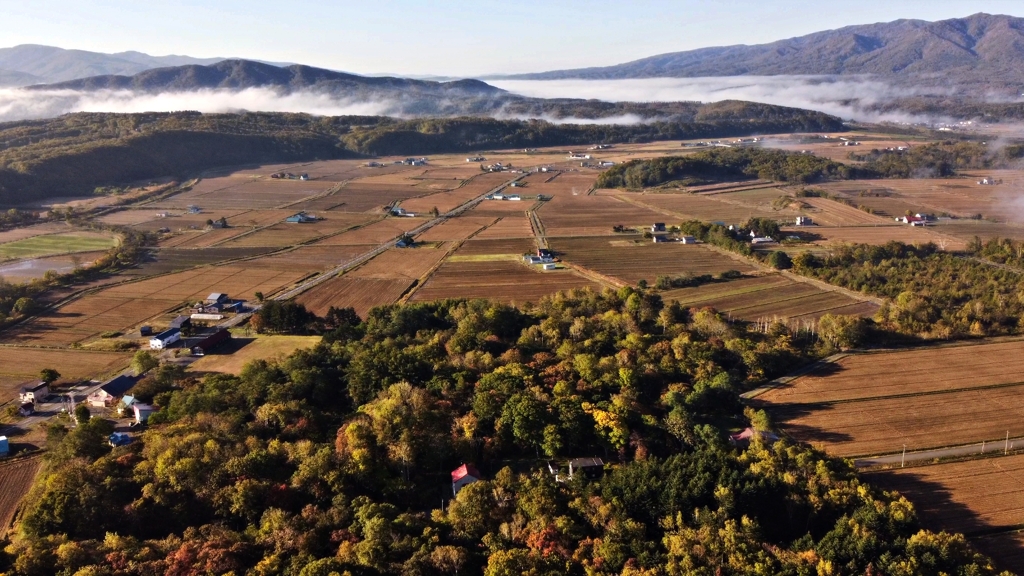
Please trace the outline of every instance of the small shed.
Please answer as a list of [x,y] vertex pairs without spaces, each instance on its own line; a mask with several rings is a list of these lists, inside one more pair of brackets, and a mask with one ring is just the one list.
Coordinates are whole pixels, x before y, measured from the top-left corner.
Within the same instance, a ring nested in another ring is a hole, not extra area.
[[697,239],[693,236],[683,236],[678,240],[682,243],[685,244],[697,244]]
[[29,403],[24,403],[19,406],[18,413],[21,416],[26,417],[31,416],[34,412],[34,403],[28,402]]
[[169,325],[170,328],[175,328],[182,329],[191,326],[191,320],[189,316],[179,315],[172,320]]
[[153,406],[136,402],[133,404],[132,408],[135,418],[135,422],[139,424],[147,422],[149,417],[155,410]]
[[471,464],[464,464],[451,472],[453,496],[457,494],[464,486],[480,480],[482,476],[478,470]]
[[109,437],[109,442],[110,446],[115,447],[122,446],[130,444],[132,440],[129,434],[124,432],[113,432]]
[[5,436],[0,436],[0,457],[5,457],[9,456],[10,449],[9,444],[8,438]]
[[666,224],[659,222],[653,224],[651,228],[651,233],[662,233],[666,232]]
[[227,294],[223,293],[211,293],[204,302],[209,305],[218,304],[224,304],[228,302],[229,298]]
[[557,265],[553,263],[546,263],[542,265],[543,270],[555,270],[557,267]]
[[41,381],[30,385],[23,386],[20,390],[19,399],[22,403],[34,402],[41,402],[50,396],[50,390],[47,383]]
[[797,216],[795,219],[795,226],[805,226],[812,225],[813,223],[811,218],[806,216]]
[[151,336],[152,334],[152,327],[147,325],[140,327],[140,336]]
[[748,427],[741,432],[729,435],[729,442],[735,446],[742,447],[746,447],[756,437],[769,442],[775,442],[780,438],[771,432],[754,430],[752,427]]

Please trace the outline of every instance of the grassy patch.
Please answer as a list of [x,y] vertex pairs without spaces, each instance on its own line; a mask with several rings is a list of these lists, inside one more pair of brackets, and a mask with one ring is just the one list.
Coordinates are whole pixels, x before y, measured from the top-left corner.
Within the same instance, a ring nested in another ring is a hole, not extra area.
[[100,251],[109,249],[116,244],[117,240],[113,235],[91,232],[71,232],[66,233],[37,236],[0,245],[0,261],[81,252]]

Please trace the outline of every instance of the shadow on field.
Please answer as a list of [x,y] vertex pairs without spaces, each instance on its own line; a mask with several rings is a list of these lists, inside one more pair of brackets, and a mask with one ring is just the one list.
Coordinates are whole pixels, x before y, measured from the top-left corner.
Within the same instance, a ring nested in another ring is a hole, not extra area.
[[[1012,570],[1018,573],[1024,573],[1024,535],[1006,531],[1014,526],[990,524],[964,503],[953,500],[951,491],[943,485],[926,479],[912,469],[870,472],[862,474],[862,478],[873,486],[884,490],[897,491],[913,503],[922,527],[935,531],[957,532],[966,534],[977,549],[991,556],[999,568]],[[977,497],[980,501],[994,496],[1004,488],[999,482],[995,482],[988,488],[983,487],[976,493],[959,493],[961,499]],[[978,461],[979,467],[992,467],[987,460]],[[917,468],[923,470],[928,466]]]
[[231,355],[239,351],[256,340],[256,338],[250,337],[232,337],[205,354],[207,356],[224,356]]
[[794,421],[820,412],[832,410],[834,405],[830,403],[816,403],[812,404],[794,404],[766,405],[774,421],[779,422],[787,434],[796,440],[805,443],[815,445],[822,443],[834,443],[852,441],[853,439],[849,434],[837,432],[803,424],[794,423]]

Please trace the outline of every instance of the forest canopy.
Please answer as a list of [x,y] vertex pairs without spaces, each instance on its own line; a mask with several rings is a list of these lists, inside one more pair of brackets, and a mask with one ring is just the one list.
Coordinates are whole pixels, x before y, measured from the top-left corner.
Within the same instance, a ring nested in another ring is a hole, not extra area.
[[[909,501],[862,484],[849,463],[773,438],[768,415],[740,405],[737,393],[829,352],[844,336],[791,332],[781,324],[764,334],[728,323],[713,310],[665,305],[655,293],[625,289],[599,293],[581,290],[555,295],[526,310],[478,300],[378,307],[355,326],[353,314],[335,313],[338,326],[320,345],[278,361],[256,360],[236,376],[213,374],[199,379],[171,370],[159,371],[170,386],[154,387],[152,427],[131,444],[111,449],[104,441],[110,427],[97,417],[73,429],[50,426],[46,470],[29,496],[19,528],[0,560],[0,571],[21,576],[49,574],[248,574],[305,576],[335,574],[666,574],[936,574],[993,575],[989,560],[974,553],[962,536],[922,531]],[[608,464],[592,477],[557,478],[547,469],[577,457],[600,457]],[[476,465],[482,478],[454,493],[450,472],[464,462]],[[756,431],[749,445],[732,446],[722,432],[749,427]]]

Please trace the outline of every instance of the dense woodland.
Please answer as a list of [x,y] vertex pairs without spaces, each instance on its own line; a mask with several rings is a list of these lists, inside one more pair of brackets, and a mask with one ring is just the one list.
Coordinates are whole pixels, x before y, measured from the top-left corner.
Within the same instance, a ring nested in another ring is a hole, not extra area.
[[429,154],[485,149],[648,141],[670,139],[738,136],[764,133],[844,130],[838,118],[806,110],[739,102],[695,106],[686,120],[630,125],[589,125],[555,124],[537,120],[519,121],[475,117],[405,121],[382,117],[319,117],[301,114],[265,113],[226,114],[174,113],[117,114],[77,113],[53,119],[0,124],[0,205],[21,203],[56,195],[91,194],[94,188],[165,176],[190,177],[203,170],[224,165],[385,155]]
[[[16,575],[83,574],[272,574],[309,576],[335,574],[752,574],[992,575],[988,560],[973,553],[962,537],[920,530],[911,503],[861,484],[849,464],[785,442],[770,444],[757,435],[747,450],[726,443],[723,430],[772,426],[764,412],[742,410],[736,393],[832,350],[830,343],[777,326],[766,335],[728,324],[713,311],[665,306],[655,294],[625,288],[617,292],[572,291],[549,298],[527,310],[481,301],[456,301],[376,308],[363,323],[350,312],[335,311],[323,344],[280,361],[255,361],[238,377],[214,374],[198,380],[167,372],[171,388],[155,394],[154,426],[129,446],[110,449],[104,441],[110,425],[94,418],[70,431],[58,423],[49,428],[47,467],[0,562],[0,569]],[[603,478],[557,483],[543,462],[596,455],[612,463]],[[450,471],[465,461],[477,464],[485,477],[451,497]]]
[[615,166],[602,173],[597,182],[598,188],[627,188],[636,189],[656,186],[671,182],[690,183],[731,179],[735,180],[756,178],[786,182],[800,182],[805,183],[835,179],[846,179],[854,174],[855,170],[846,165],[816,156],[763,148],[715,148],[685,156],[665,157],[648,160],[636,160]]
[[1024,270],[1018,271],[942,251],[932,244],[913,246],[891,241],[884,246],[852,245],[835,247],[828,256],[821,258],[805,253],[795,257],[792,262],[796,271],[846,288],[888,298],[889,302],[883,306],[876,318],[883,327],[905,334],[934,338],[944,338],[1019,333],[1024,327]]

